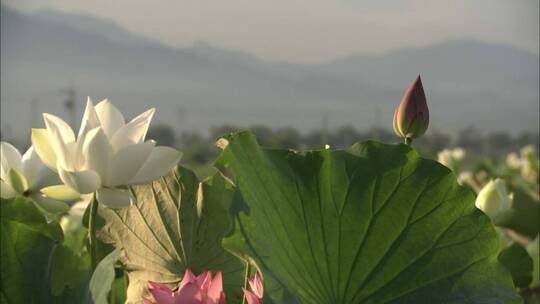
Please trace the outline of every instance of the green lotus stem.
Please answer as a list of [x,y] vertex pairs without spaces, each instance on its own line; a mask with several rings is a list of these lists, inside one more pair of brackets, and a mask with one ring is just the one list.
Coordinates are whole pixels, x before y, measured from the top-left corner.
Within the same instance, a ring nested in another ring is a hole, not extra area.
[[96,231],[96,219],[98,208],[98,202],[94,195],[90,204],[89,222],[88,227],[88,235],[90,251],[91,259],[91,269],[93,273],[97,265],[97,250],[98,244],[97,246]]
[[[250,265],[249,261],[246,261],[245,275],[244,278],[244,289],[248,289],[248,282],[250,271]],[[246,298],[247,297],[243,296],[242,304],[245,304],[246,302]]]
[[113,285],[109,293],[109,304],[116,304],[116,288],[114,280],[113,281]]
[[405,137],[404,142],[405,144],[410,145],[412,144],[412,138],[408,137]]

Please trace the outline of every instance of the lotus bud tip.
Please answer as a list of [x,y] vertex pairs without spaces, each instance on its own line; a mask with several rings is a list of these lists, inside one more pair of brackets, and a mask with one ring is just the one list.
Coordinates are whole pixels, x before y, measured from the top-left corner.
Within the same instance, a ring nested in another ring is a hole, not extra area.
[[393,123],[393,127],[396,134],[404,139],[407,144],[411,143],[413,139],[422,135],[426,132],[429,122],[429,111],[427,106],[427,102],[420,75],[417,76],[417,77],[406,90],[399,104],[394,111]]

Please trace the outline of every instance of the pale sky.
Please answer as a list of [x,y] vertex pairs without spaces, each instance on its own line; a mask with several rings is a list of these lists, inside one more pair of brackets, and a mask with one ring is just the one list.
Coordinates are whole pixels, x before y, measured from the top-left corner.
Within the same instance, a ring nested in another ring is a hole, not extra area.
[[179,47],[187,47],[198,41],[204,41],[216,46],[245,51],[269,60],[317,63],[329,61],[345,56],[355,54],[377,53],[396,48],[428,45],[450,39],[475,39],[483,41],[507,44],[539,54],[539,0],[450,0],[446,1],[426,0],[273,0],[153,0],[93,0],[89,1],[69,0],[2,0],[8,6],[26,11],[49,8],[70,12],[84,13],[113,20],[130,31],[159,40],[168,45]]

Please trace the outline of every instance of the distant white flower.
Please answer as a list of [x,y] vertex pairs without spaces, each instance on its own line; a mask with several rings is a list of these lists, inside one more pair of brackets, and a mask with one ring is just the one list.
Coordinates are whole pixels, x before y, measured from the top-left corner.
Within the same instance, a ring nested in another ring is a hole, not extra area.
[[437,156],[438,162],[451,169],[455,171],[457,171],[460,164],[463,160],[466,154],[465,150],[461,148],[455,148],[453,149],[445,149],[439,152]]
[[520,154],[513,152],[509,153],[506,158],[506,164],[508,168],[514,171],[519,171],[523,179],[527,181],[535,184],[537,183],[539,167],[539,163],[535,148],[531,145],[527,145],[521,149]]
[[0,158],[1,162],[0,171],[0,196],[5,199],[11,198],[20,195],[28,197],[38,204],[42,208],[52,213],[67,211],[69,206],[66,203],[52,199],[41,193],[41,188],[57,183],[59,180],[55,173],[48,169],[41,161],[35,152],[34,148],[30,147],[23,155],[14,147],[10,144],[6,142],[0,142]]
[[141,114],[127,123],[120,111],[106,99],[94,106],[89,97],[77,138],[69,125],[57,116],[45,113],[44,118],[47,129],[32,129],[32,141],[37,152],[46,165],[57,172],[64,184],[81,194],[96,193],[97,201],[111,207],[124,207],[129,205],[133,198],[125,186],[150,182],[164,175],[177,165],[181,157],[181,153],[173,148],[165,147],[155,147],[155,142],[151,140],[145,142],[145,137],[155,110],[151,109]]
[[532,183],[536,184],[538,181],[539,162],[535,147],[532,145],[528,145],[523,147],[520,152],[523,164],[521,170],[521,174],[524,179]]
[[459,173],[458,178],[457,177],[459,185],[464,185],[473,179],[473,175],[471,172],[467,171]]
[[512,194],[508,194],[505,182],[500,179],[495,179],[486,184],[478,194],[477,198],[475,202],[476,207],[482,210],[486,214],[493,220],[496,221],[499,216],[506,211],[511,209],[512,206],[513,196]]
[[506,158],[506,164],[509,168],[514,169],[520,169],[522,165],[522,160],[518,154],[514,152],[512,152],[508,154]]
[[521,157],[526,158],[537,158],[536,152],[536,148],[532,145],[525,145],[520,151]]

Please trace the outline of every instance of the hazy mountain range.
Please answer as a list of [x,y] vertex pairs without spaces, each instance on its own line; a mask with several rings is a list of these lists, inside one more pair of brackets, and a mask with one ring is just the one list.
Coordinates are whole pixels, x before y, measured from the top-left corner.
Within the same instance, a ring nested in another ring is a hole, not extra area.
[[350,124],[360,129],[375,125],[390,128],[393,111],[407,85],[420,73],[423,79],[432,116],[431,128],[451,133],[471,125],[483,131],[506,130],[513,132],[538,129],[539,111],[539,56],[508,46],[466,40],[452,41],[424,48],[396,50],[382,54],[352,56],[323,64],[311,65],[267,61],[243,52],[218,48],[201,42],[185,49],[173,48],[129,32],[111,21],[93,17],[49,10],[31,14],[23,14],[1,6],[1,124],[3,134],[22,137],[30,125],[37,126],[42,124],[39,113],[47,111],[69,118],[63,106],[66,97],[62,89],[70,87],[77,91],[77,111],[81,112],[88,94],[98,100],[106,96],[131,116],[151,106],[157,107],[156,121],[172,125],[177,131],[199,129],[205,132],[209,127],[226,123],[243,127],[255,124],[262,124],[275,127],[292,126],[304,131],[322,126],[325,120],[332,127]]

